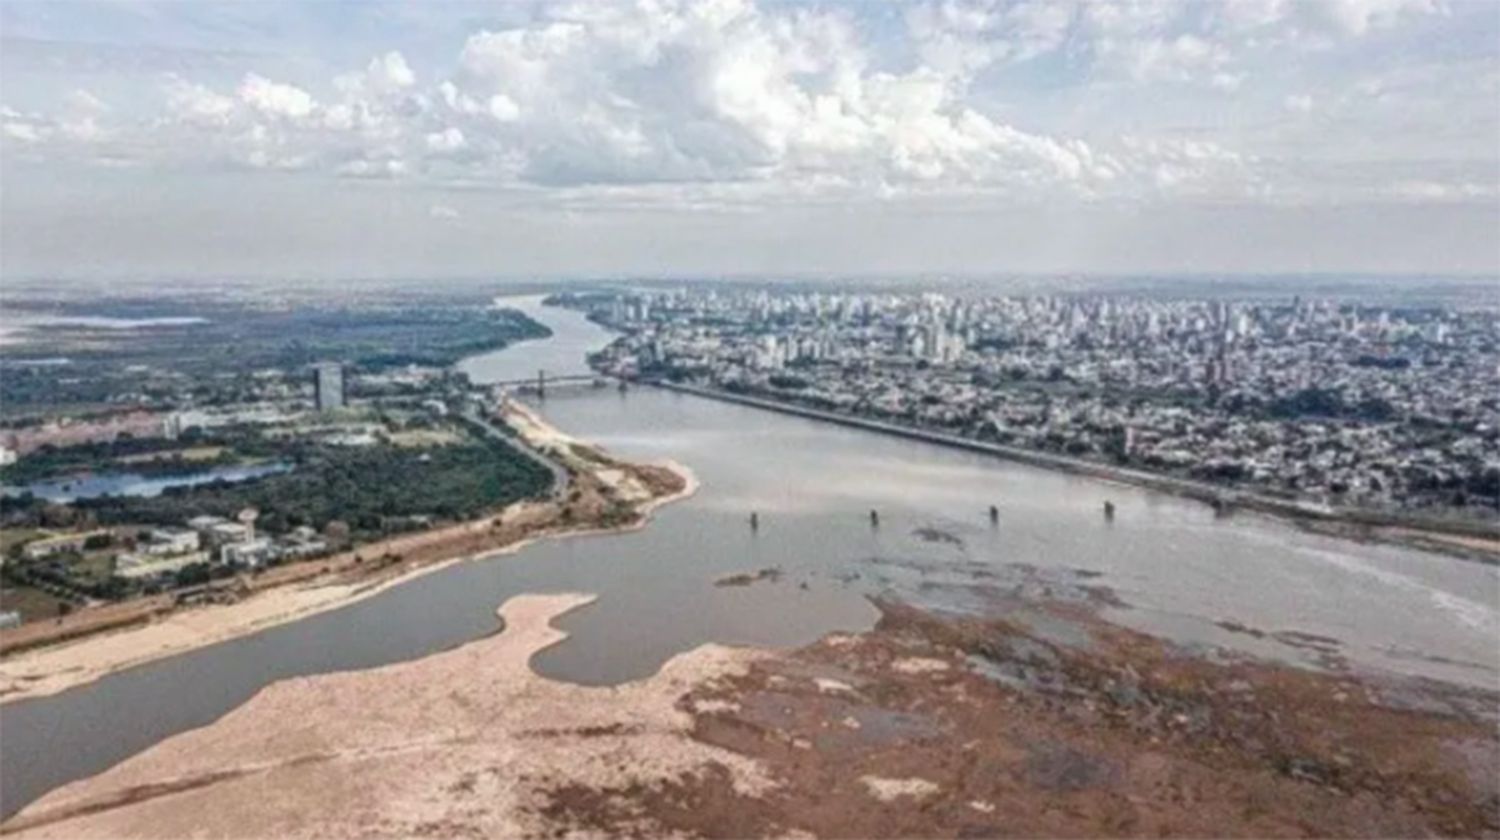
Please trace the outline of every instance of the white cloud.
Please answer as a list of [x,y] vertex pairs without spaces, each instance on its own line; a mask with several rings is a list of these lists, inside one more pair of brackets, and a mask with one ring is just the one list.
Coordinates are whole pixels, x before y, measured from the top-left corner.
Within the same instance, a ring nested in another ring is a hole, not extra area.
[[[475,33],[463,47],[458,76],[439,85],[439,99],[458,115],[491,117],[464,125],[465,134],[490,137],[524,179],[546,184],[813,181],[834,185],[864,184],[878,190],[891,183],[1072,189],[1088,183],[1100,169],[1089,164],[1096,155],[1082,140],[1051,138],[1001,123],[963,103],[966,80],[927,65],[903,72],[877,69],[852,24],[838,12],[800,10],[788,15],[746,2],[728,1],[716,4],[670,3],[571,8],[528,27]],[[1047,28],[1045,11],[1033,11]]]
[[370,159],[362,158],[348,161],[339,165],[336,169],[337,174],[348,177],[359,178],[392,178],[401,176],[409,172],[409,166],[405,161],[397,159]]
[[109,133],[98,121],[110,110],[104,102],[85,89],[78,88],[63,96],[56,114],[24,113],[11,108],[0,106],[0,135],[14,142],[26,145],[63,142],[82,147],[105,139]]
[[496,120],[503,123],[515,122],[520,116],[520,108],[510,97],[497,93],[490,97],[488,104],[488,113]]
[[449,206],[440,204],[434,204],[429,207],[429,216],[434,219],[448,221],[460,219],[461,215],[457,210]]
[[252,72],[246,76],[236,91],[240,100],[265,115],[293,119],[303,119],[313,112],[316,103],[312,96],[302,89],[293,85],[274,82]]
[[1500,196],[1500,184],[1494,183],[1487,184],[1472,182],[1442,182],[1430,180],[1408,180],[1395,183],[1386,190],[1386,196],[1403,200],[1434,203],[1483,200],[1492,202]]
[[1326,28],[1337,34],[1356,36],[1362,35],[1371,30],[1392,27],[1407,17],[1439,13],[1444,6],[1437,0],[1325,0],[1296,7],[1293,13],[1299,12],[1313,26]]
[[430,151],[441,153],[448,153],[457,151],[463,148],[466,144],[463,132],[455,127],[449,127],[441,131],[427,134],[425,140],[426,148]]
[[38,143],[45,139],[47,135],[46,129],[34,122],[18,119],[6,119],[0,123],[0,128],[6,137],[24,143]]
[[1314,102],[1311,96],[1303,94],[1301,95],[1289,95],[1284,98],[1283,103],[1286,110],[1298,113],[1308,113],[1312,111],[1314,106]]
[[350,99],[397,95],[413,87],[417,79],[401,52],[389,51],[372,59],[362,72],[341,75],[334,80],[334,87]]
[[1220,72],[1212,74],[1209,81],[1210,87],[1223,92],[1232,93],[1239,90],[1245,81],[1246,75],[1242,73],[1235,73]]
[[179,78],[171,78],[166,87],[168,110],[172,116],[180,120],[201,125],[226,125],[237,106],[233,98],[219,94],[200,84],[191,83]]
[[109,110],[108,106],[96,96],[86,89],[78,88],[72,91],[65,97],[64,104],[65,109],[73,113],[92,114],[101,114]]
[[[1031,201],[1312,196],[1318,175],[1270,165],[1235,130],[1194,132],[1167,126],[1153,135],[1149,107],[1126,124],[1044,129],[1005,98],[1005,89],[976,90],[989,66],[1051,56],[1080,72],[1079,88],[1150,98],[1186,91],[1209,97],[1255,90],[1257,72],[1242,61],[1251,49],[1296,52],[1312,32],[1349,38],[1435,10],[1419,0],[1233,0],[1211,7],[1186,0],[1136,0],[1126,3],[1019,0],[943,0],[911,7],[902,17],[910,51],[892,50],[845,7],[799,7],[749,0],[638,0],[632,3],[547,6],[515,26],[472,32],[456,54],[450,78],[417,73],[399,50],[381,49],[361,68],[306,87],[250,72],[229,92],[176,76],[166,80],[164,114],[129,125],[83,90],[66,99],[54,117],[5,115],[3,133],[12,143],[38,145],[57,138],[92,142],[123,131],[122,147],[158,165],[190,163],[497,187],[537,187],[672,202],[691,192],[699,202],[762,203],[827,195],[893,197],[915,194],[984,194]],[[1277,110],[1308,113],[1320,102],[1345,105],[1319,88],[1282,97],[1236,96],[1236,102],[1281,125],[1290,125]]]
[[1442,0],[1119,0],[1112,3],[1087,0],[929,0],[906,10],[907,30],[924,65],[947,75],[970,76],[993,63],[1022,62],[1053,54],[1104,79],[1116,77],[1142,82],[1203,82],[1216,89],[1233,90],[1243,78],[1243,71],[1231,68],[1247,54],[1271,45],[1301,44],[1315,48],[1445,11]]

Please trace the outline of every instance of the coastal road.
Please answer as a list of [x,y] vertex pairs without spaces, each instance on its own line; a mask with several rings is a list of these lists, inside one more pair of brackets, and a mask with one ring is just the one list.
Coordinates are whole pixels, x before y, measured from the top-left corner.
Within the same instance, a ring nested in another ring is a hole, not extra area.
[[[1378,525],[1404,525],[1414,527],[1434,527],[1431,523],[1407,520],[1396,515],[1367,513],[1222,487],[1204,482],[1026,449],[865,417],[835,412],[767,398],[660,380],[641,380],[649,384],[669,390],[768,410],[997,456],[1022,463],[1106,480],[1117,481],[1208,502],[1225,501],[1233,505],[1285,516],[1327,520],[1344,519]],[[1481,536],[1491,537],[1497,532],[1480,524],[1468,529]]]
[[[1221,486],[1197,480],[1016,447],[872,418],[835,412],[763,397],[661,380],[641,380],[656,387],[693,395],[992,455],[1035,466],[1167,492],[1209,503],[1225,502],[1233,506],[1291,518],[1384,527],[1406,528],[1492,540],[1500,536],[1500,527],[1483,521],[1459,522],[1399,513],[1333,506]],[[1495,564],[1492,550],[1471,551],[1448,543],[1434,547],[1462,558]]]
[[487,435],[508,445],[549,470],[553,476],[551,495],[555,498],[562,498],[566,496],[571,487],[571,475],[569,471],[552,459],[529,447],[515,436],[508,434],[472,407],[467,407],[460,412],[461,417],[479,428]]

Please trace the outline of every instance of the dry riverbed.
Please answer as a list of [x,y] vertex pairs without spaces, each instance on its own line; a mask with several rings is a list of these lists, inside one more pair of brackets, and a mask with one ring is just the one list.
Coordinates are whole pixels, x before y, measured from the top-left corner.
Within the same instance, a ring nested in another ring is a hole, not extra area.
[[0,831],[26,837],[600,836],[605,835],[892,837],[968,836],[1493,836],[1500,832],[1495,694],[1424,683],[1392,683],[1174,650],[1161,642],[1105,623],[1079,603],[993,604],[988,618],[958,618],[882,601],[880,624],[867,634],[833,635],[797,651],[775,652],[705,646],[673,658],[653,677],[609,689],[543,680],[526,665],[533,653],[563,638],[548,622],[589,596],[518,596],[501,607],[505,632],[412,663],[277,682],[211,726],[176,736],[100,775],[56,790],[14,816]]

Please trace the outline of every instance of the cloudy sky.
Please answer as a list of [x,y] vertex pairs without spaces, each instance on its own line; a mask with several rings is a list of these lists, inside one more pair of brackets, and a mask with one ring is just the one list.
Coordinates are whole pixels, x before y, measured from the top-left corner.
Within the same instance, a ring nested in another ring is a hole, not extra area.
[[774,0],[641,0],[637,2],[58,2],[10,0],[0,4],[0,272],[5,276],[416,276],[989,274],[1019,272],[1500,272],[1500,0],[947,0],[905,3],[797,3]]

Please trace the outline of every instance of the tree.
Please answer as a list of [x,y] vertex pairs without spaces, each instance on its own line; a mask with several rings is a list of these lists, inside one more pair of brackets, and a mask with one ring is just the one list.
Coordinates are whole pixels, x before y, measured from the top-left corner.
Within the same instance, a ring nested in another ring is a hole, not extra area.
[[334,519],[329,521],[324,527],[323,532],[325,537],[331,545],[343,545],[349,540],[350,530],[348,524],[341,520]]

